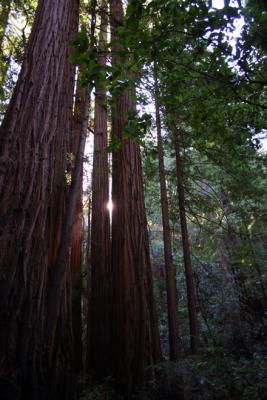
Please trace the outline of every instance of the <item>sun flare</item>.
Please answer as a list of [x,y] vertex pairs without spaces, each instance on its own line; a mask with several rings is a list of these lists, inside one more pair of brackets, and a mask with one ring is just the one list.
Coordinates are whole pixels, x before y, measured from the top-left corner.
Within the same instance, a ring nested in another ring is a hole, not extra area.
[[111,198],[107,204],[107,208],[109,211],[110,215],[111,215],[114,208],[114,206],[112,201]]

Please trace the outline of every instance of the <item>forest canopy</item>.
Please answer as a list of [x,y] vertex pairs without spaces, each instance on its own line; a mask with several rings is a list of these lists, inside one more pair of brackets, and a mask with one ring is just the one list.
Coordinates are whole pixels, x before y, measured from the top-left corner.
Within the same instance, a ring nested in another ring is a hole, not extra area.
[[267,398],[267,123],[267,6],[265,0],[24,0],[3,0],[0,5],[0,392],[3,400],[55,400],[94,399],[263,400]]

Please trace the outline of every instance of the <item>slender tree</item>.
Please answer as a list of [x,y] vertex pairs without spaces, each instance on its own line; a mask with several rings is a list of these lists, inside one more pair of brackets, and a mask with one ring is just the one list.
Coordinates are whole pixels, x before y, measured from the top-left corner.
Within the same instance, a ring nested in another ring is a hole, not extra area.
[[[82,282],[83,236],[83,170],[81,170],[76,203],[76,207],[71,242],[70,261],[70,265],[72,277],[72,314],[73,326],[74,348],[74,358],[75,368],[78,373],[80,373],[82,369],[82,312],[81,308],[82,294]],[[73,159],[77,153],[79,137],[82,124],[84,104],[85,100],[84,91],[78,82],[77,88],[75,104],[73,127],[72,131],[70,147],[70,171],[73,165]]]
[[157,65],[155,61],[154,66],[155,103],[156,119],[157,141],[159,164],[160,191],[162,214],[163,234],[164,250],[166,277],[167,303],[168,311],[169,340],[170,352],[170,359],[173,361],[177,361],[181,355],[181,347],[179,335],[179,325],[177,305],[177,298],[173,260],[172,254],[171,231],[169,219],[169,211],[164,162],[164,153],[161,129],[161,123],[159,99],[159,88],[157,72]]
[[197,354],[199,343],[199,330],[197,314],[197,306],[196,293],[193,273],[191,260],[189,239],[186,216],[185,203],[185,195],[182,160],[180,150],[180,145],[178,133],[174,134],[173,136],[176,156],[176,166],[177,188],[181,229],[182,242],[183,246],[184,265],[186,278],[187,293],[187,297],[189,317],[191,351],[193,354]]
[[86,254],[87,275],[86,284],[86,344],[85,365],[85,369],[88,374],[90,371],[90,335],[91,331],[90,322],[91,306],[90,308],[91,294],[91,207],[91,188],[89,188],[88,195],[88,200],[87,223],[87,231]]
[[[144,379],[146,366],[151,365],[160,358],[159,336],[153,301],[152,277],[151,276],[147,227],[145,214],[140,151],[138,144],[126,139],[123,134],[125,124],[127,120],[127,113],[134,110],[133,93],[129,89],[114,96],[114,101],[112,123],[112,137],[121,143],[121,148],[113,151],[112,158],[113,167],[112,176],[112,197],[113,203],[112,226],[112,319],[112,374],[126,396],[130,396],[134,384],[140,384]],[[123,6],[121,0],[110,0],[112,52],[112,64],[114,68],[119,68],[128,61],[122,56],[123,48],[119,41],[118,29],[123,23]]]

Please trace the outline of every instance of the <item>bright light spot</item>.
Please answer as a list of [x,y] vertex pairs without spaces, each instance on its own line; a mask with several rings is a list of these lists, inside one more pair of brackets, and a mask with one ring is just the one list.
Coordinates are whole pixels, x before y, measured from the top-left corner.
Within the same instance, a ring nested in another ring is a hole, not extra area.
[[109,211],[109,212],[111,216],[114,207],[113,204],[112,200],[110,199],[108,203],[107,204],[107,208]]
[[262,153],[267,154],[267,138],[262,138],[261,140],[261,144],[262,146],[259,151]]
[[213,0],[212,3],[213,8],[220,9],[224,8],[224,0]]

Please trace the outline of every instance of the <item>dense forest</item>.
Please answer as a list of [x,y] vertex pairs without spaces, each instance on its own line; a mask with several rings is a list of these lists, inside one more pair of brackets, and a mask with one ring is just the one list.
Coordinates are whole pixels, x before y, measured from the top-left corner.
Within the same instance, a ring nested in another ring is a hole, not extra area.
[[109,400],[120,399],[161,400],[263,400],[267,398],[267,60],[267,2],[262,0],[1,0],[0,8],[0,400]]

